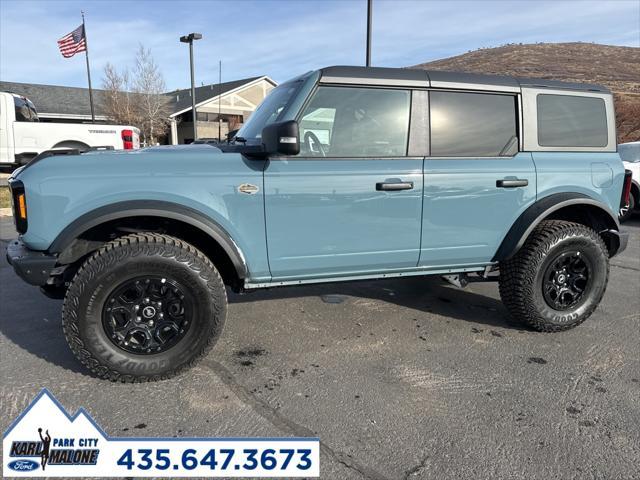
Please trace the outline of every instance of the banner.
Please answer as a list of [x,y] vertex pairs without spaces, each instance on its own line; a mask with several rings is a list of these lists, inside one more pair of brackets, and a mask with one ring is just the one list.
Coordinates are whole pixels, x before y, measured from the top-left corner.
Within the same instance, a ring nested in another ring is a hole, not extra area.
[[319,477],[319,438],[110,438],[83,408],[71,417],[48,390],[44,389],[3,434],[3,476],[9,477],[207,477]]

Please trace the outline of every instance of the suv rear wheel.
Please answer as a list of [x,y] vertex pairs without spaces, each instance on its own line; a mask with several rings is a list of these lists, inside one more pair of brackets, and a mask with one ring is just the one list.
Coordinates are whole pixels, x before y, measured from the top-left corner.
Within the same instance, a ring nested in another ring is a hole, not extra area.
[[210,260],[194,247],[178,239],[165,235],[146,233],[125,236],[112,241],[89,257],[76,274],[66,294],[63,307],[63,329],[67,340],[76,357],[92,372],[99,377],[122,382],[151,381],[170,377],[191,366],[211,349],[221,333],[226,315],[226,291],[220,275]]
[[539,331],[552,332],[570,329],[585,321],[594,311],[603,297],[608,280],[609,267],[607,250],[601,238],[594,230],[583,225],[565,221],[552,220],[541,222],[515,256],[501,263],[499,288],[502,301],[515,319]]

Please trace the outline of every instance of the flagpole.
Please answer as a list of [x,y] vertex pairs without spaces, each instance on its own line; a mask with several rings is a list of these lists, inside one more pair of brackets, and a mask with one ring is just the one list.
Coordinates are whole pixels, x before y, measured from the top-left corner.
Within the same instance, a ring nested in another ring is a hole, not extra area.
[[81,13],[82,17],[83,33],[85,44],[85,52],[87,72],[89,89],[90,106],[91,110],[92,123],[95,123],[94,103],[90,72],[89,62],[87,33],[86,32],[84,13],[82,10]]

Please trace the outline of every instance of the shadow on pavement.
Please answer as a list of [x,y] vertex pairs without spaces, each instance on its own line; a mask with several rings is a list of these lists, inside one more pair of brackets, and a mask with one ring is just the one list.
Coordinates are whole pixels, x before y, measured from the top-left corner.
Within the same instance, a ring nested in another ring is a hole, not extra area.
[[29,286],[20,280],[6,260],[5,254],[7,241],[0,241],[0,332],[10,341],[19,347],[40,358],[74,372],[87,373],[71,352],[63,335],[61,323],[61,315],[62,301],[48,299],[42,294],[37,287]]
[[445,284],[438,276],[368,281],[348,282],[288,287],[283,287],[246,293],[241,295],[229,294],[229,303],[236,303],[315,296],[342,295],[370,299],[392,303],[399,306],[427,313],[490,326],[514,329],[524,329],[519,325],[510,324],[509,314],[499,300],[471,291],[473,281],[467,289],[458,289]]
[[[261,290],[240,295],[229,293],[230,303],[240,303],[315,296],[324,298],[327,303],[340,303],[340,295],[358,298],[366,298],[391,303],[402,307],[443,317],[508,329],[522,329],[523,327],[509,323],[509,315],[499,300],[474,292],[470,289],[462,290],[447,285],[438,277],[415,277],[410,278],[323,284]],[[0,330],[7,339],[32,354],[74,372],[88,373],[79,363],[69,349],[63,334],[61,324],[61,314],[62,302],[45,298],[37,288],[26,285],[17,277],[5,260],[6,241],[0,241],[0,265],[2,269],[0,279]],[[339,295],[336,302],[326,299],[332,296]],[[327,315],[335,314],[327,304]]]

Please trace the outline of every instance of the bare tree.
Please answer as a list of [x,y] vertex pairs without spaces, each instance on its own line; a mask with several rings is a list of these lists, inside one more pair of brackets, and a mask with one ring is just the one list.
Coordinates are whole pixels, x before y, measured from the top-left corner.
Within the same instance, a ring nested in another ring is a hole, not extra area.
[[162,75],[149,50],[141,44],[136,55],[135,66],[131,73],[126,69],[119,73],[113,65],[108,63],[104,70],[103,87],[106,92],[104,102],[107,115],[111,120],[118,123],[136,126],[140,129],[143,142],[147,145],[152,145],[156,143],[159,136],[163,135],[168,131],[169,125],[168,116],[170,112],[168,98],[164,95],[165,85]]
[[134,69],[133,90],[136,94],[141,120],[141,129],[146,144],[155,144],[157,137],[166,133],[169,127],[168,117],[169,113],[168,98],[163,95],[166,87],[163,77],[149,50],[140,43],[136,58],[136,64]]
[[139,110],[130,80],[129,72],[125,69],[120,74],[111,63],[107,63],[104,70],[103,87],[105,92],[104,104],[108,118],[116,123],[137,126],[141,125]]

